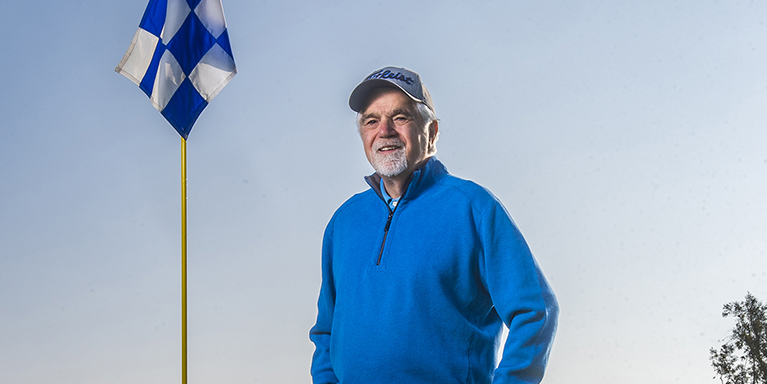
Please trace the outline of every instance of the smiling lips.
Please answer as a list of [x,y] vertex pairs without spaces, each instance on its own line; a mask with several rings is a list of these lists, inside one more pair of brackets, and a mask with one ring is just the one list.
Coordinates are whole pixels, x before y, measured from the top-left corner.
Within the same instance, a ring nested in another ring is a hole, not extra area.
[[378,152],[389,152],[398,150],[404,148],[404,143],[398,141],[383,141],[375,144],[375,150]]

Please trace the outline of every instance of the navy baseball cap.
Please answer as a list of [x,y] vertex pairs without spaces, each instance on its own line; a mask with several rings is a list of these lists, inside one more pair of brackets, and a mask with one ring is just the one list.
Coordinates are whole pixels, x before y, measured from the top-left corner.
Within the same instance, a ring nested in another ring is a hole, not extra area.
[[435,111],[431,97],[427,89],[422,83],[418,74],[405,68],[395,67],[385,67],[374,72],[365,78],[352,92],[349,99],[349,105],[353,111],[358,112],[362,109],[370,94],[375,90],[382,87],[396,88],[402,91],[415,101],[424,104],[433,112]]

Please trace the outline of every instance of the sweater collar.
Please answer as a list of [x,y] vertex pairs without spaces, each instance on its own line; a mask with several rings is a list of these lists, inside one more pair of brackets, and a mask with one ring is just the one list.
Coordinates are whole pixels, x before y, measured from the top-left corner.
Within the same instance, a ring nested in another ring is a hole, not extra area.
[[[408,182],[408,186],[404,194],[399,200],[411,200],[422,194],[439,181],[443,177],[448,174],[447,169],[436,157],[431,156],[424,165],[414,171]],[[375,173],[365,177],[366,181],[377,195],[383,199],[383,195],[380,189],[381,176]]]

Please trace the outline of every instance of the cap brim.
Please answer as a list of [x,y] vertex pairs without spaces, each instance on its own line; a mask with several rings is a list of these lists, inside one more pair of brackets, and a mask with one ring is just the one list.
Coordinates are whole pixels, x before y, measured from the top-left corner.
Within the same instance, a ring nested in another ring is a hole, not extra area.
[[372,79],[360,83],[352,92],[349,99],[349,105],[352,110],[359,113],[365,106],[371,93],[376,89],[386,87],[400,90],[416,102],[424,102],[414,97],[401,87],[394,83],[386,80],[378,79]]

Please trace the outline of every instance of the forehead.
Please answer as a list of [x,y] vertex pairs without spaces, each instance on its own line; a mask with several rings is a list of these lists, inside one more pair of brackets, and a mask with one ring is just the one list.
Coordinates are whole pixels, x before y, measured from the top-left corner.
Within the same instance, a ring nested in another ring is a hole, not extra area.
[[415,108],[415,102],[403,92],[395,88],[383,87],[371,92],[359,114],[362,115],[379,112],[384,112],[379,109],[401,110],[404,109],[412,112]]

